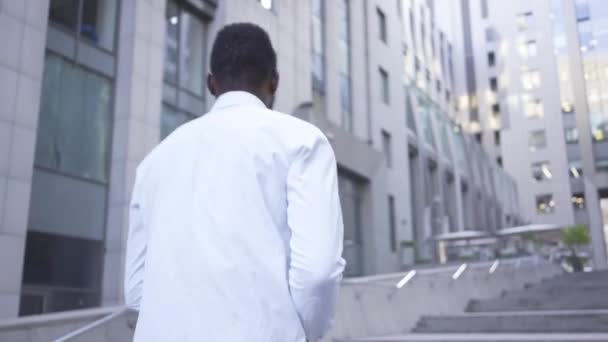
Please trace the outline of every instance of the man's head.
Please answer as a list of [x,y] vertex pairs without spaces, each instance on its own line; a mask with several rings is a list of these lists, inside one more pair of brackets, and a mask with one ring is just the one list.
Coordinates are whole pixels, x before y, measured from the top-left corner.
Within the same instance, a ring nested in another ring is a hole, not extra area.
[[225,26],[219,32],[212,47],[210,66],[211,72],[208,76],[208,87],[210,92],[217,97],[228,91],[246,91],[255,95],[263,101],[268,107],[272,107],[278,84],[277,59],[268,34],[263,29],[256,25],[247,23],[238,23]]

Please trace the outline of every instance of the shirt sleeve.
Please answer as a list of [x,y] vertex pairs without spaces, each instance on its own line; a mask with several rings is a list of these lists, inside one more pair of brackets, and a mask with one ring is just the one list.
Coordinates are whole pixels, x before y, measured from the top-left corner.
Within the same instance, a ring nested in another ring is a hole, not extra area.
[[129,224],[129,228],[126,252],[125,279],[124,283],[125,289],[125,300],[127,307],[138,311],[140,306],[142,295],[144,280],[145,261],[147,249],[148,235],[148,228],[145,224],[144,220],[141,194],[142,190],[138,174],[135,182],[130,205]]
[[301,148],[290,166],[287,179],[287,219],[291,234],[290,247],[289,284],[292,298],[309,342],[316,341],[322,338],[330,328],[334,315],[339,286],[345,264],[341,256],[343,247],[343,223],[338,191],[336,162],[333,150],[326,138],[322,135],[311,148]]

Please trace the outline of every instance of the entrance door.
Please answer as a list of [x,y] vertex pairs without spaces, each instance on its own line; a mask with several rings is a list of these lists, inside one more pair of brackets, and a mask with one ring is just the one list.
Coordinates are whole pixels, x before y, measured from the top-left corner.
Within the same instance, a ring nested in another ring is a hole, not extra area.
[[347,263],[344,275],[348,277],[358,276],[362,275],[362,257],[361,234],[361,213],[362,191],[362,186],[360,182],[354,178],[339,171],[339,191],[344,223],[344,249],[343,256]]

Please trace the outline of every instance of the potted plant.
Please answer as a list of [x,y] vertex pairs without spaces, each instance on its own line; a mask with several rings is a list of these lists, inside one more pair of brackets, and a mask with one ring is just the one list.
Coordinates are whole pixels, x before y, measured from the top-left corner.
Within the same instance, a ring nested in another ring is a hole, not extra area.
[[574,272],[579,272],[583,271],[584,267],[584,259],[578,255],[576,249],[578,246],[587,245],[590,243],[590,236],[586,225],[577,225],[564,229],[562,233],[562,241],[567,248],[569,249],[571,254],[565,259],[572,267]]

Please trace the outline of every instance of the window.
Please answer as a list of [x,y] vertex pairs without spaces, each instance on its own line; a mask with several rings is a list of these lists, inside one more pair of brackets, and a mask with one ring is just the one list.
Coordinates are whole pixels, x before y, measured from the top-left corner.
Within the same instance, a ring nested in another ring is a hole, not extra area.
[[492,115],[495,117],[499,117],[500,115],[500,105],[498,104],[493,104],[492,107]]
[[494,141],[496,146],[500,146],[501,144],[501,132],[499,130],[495,130],[497,131],[494,131]]
[[392,139],[390,133],[387,132],[383,130],[382,133],[382,148],[386,163],[386,164],[388,168],[392,168],[393,164],[392,153]]
[[166,28],[164,74],[163,105],[161,116],[161,138],[165,137],[181,124],[205,113],[205,58],[206,54],[205,41],[207,30],[204,22],[199,18],[178,5],[176,1],[168,1],[166,11]]
[[486,42],[492,42],[496,41],[496,31],[491,27],[487,27],[485,30]]
[[576,179],[580,178],[583,174],[582,163],[579,161],[573,161],[569,163],[569,172],[570,178],[575,179]]
[[550,163],[548,162],[538,162],[533,164],[532,164],[531,168],[532,172],[532,176],[535,180],[539,182],[546,181],[552,179],[553,175],[550,168]]
[[347,263],[344,273],[346,277],[361,275],[362,268],[361,247],[361,232],[362,220],[361,218],[362,210],[363,186],[358,179],[339,171],[338,175],[340,203],[341,204],[344,227],[344,251],[343,256]]
[[534,28],[534,16],[532,12],[527,12],[525,13],[519,14],[517,17],[517,26],[520,32],[521,31],[525,31],[530,30]]
[[528,95],[524,95],[522,96],[524,108],[524,112],[527,118],[531,119],[542,118],[544,115],[544,108],[541,99],[533,99]]
[[522,85],[525,90],[530,90],[537,89],[540,87],[541,83],[541,78],[539,70],[534,69],[536,70],[531,70],[523,71],[521,78]]
[[76,31],[78,18],[79,0],[51,0],[49,7],[49,22],[60,26],[71,31]]
[[497,92],[498,90],[498,82],[496,77],[491,77],[489,81],[490,85],[490,89],[494,92]]
[[111,133],[112,111],[111,101],[112,95],[112,82],[108,79],[86,70],[52,53],[47,53],[45,61],[36,147],[35,165],[73,176],[107,183],[109,176],[109,154]]
[[385,104],[389,104],[390,102],[390,91],[389,78],[388,74],[383,68],[379,68],[380,82],[380,87],[382,94],[382,99]]
[[574,144],[578,143],[579,139],[579,135],[577,127],[568,127],[566,128],[565,129],[565,139],[567,144]]
[[575,0],[575,4],[576,16],[578,22],[586,21],[590,19],[590,13],[588,0]]
[[522,58],[526,59],[534,57],[537,55],[537,44],[535,40],[531,40],[520,44],[520,54]]
[[481,0],[481,17],[484,19],[488,18],[488,11],[489,13],[488,6],[488,0]]
[[[51,0],[49,7],[49,20],[50,22],[74,33],[78,30],[82,39],[107,51],[114,51],[117,14],[118,12],[118,0]],[[77,17],[80,10],[82,14],[80,18]],[[79,30],[76,26],[80,24]]]
[[264,9],[268,10],[272,10],[273,8],[273,1],[271,0],[259,0],[259,2]]
[[561,103],[562,114],[568,114],[573,113],[574,109],[572,102],[565,100]]
[[395,201],[393,196],[389,194],[388,199],[389,221],[391,252],[397,252],[397,228],[395,208]]
[[474,136],[476,141],[480,144],[482,144],[483,140],[483,136],[481,132],[477,133],[475,133]]
[[494,67],[496,64],[495,52],[491,51],[492,52],[488,52],[487,56],[488,60],[488,66],[490,67]]
[[555,209],[555,202],[552,194],[543,194],[545,195],[540,195],[536,196],[536,203],[537,213],[541,215],[544,215],[553,213]]
[[529,147],[531,151],[537,151],[546,148],[546,132],[543,130],[537,130],[539,131],[535,131],[531,132],[529,140]]
[[171,106],[165,104],[162,106],[161,119],[161,138],[166,137],[178,127],[187,122],[191,120],[194,117],[186,113],[178,110]]
[[408,10],[409,14],[410,32],[412,40],[413,48],[415,51],[417,48],[417,38],[415,32],[415,25],[414,12],[411,6]]
[[448,60],[449,78],[451,87],[454,87],[454,72],[453,53],[453,49],[451,43],[448,43]]
[[503,167],[503,158],[500,156],[496,158],[496,161],[499,166],[499,167]]
[[442,85],[440,80],[436,80],[436,90],[439,94],[442,90]]
[[574,195],[573,193],[571,200],[573,207],[574,211],[584,210],[585,208],[585,197],[583,193],[575,193]]
[[340,98],[342,117],[342,125],[344,129],[350,132],[353,130],[352,105],[351,67],[350,23],[350,9],[348,0],[338,0],[339,14],[340,33],[338,42],[340,58],[339,60],[340,82]]
[[[49,50],[44,57],[44,63],[33,170],[27,234],[22,281],[22,298],[20,310],[21,314],[67,310],[98,306],[103,268],[104,232],[109,178],[112,129],[112,115],[113,79],[90,70],[99,64],[87,61],[87,68],[81,66],[81,60],[58,56]],[[38,305],[32,300],[42,290],[55,300],[46,301],[44,306]],[[88,47],[87,51],[105,54],[109,51]],[[80,39],[90,40],[81,33]],[[80,18],[83,24],[89,19]],[[114,56],[108,56],[110,61],[114,61]],[[80,12],[85,11],[81,5]]]
[[377,8],[377,18],[378,22],[379,36],[380,40],[386,43],[388,42],[388,38],[386,17],[383,11],[379,8]]

